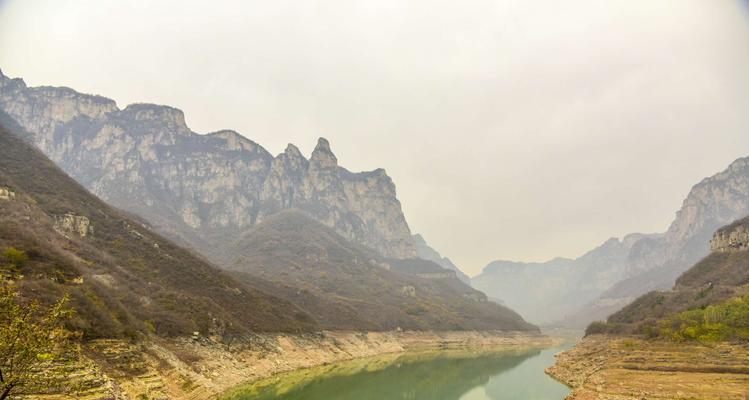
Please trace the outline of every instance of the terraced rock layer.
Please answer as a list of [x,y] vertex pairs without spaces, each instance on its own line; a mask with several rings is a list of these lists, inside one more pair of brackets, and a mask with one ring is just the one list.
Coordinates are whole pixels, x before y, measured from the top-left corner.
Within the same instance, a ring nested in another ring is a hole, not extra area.
[[676,343],[657,340],[646,340],[630,337],[617,337],[601,335],[593,335],[587,337],[572,349],[557,355],[557,363],[546,370],[550,375],[573,388],[567,400],[620,400],[663,399],[746,400],[749,395],[749,344],[734,344],[724,343],[713,345],[706,345],[694,343]]

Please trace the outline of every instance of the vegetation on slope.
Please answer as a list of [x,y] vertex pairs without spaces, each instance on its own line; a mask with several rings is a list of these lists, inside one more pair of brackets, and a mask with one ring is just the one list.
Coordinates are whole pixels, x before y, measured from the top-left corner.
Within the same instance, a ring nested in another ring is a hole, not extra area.
[[0,264],[9,274],[20,274],[17,285],[24,298],[33,298],[49,305],[67,293],[70,297],[70,304],[77,312],[70,323],[70,328],[82,332],[85,338],[110,337],[134,337],[151,333],[164,336],[187,335],[195,331],[205,334],[237,334],[249,331],[294,331],[315,329],[316,325],[308,315],[287,302],[241,284],[199,257],[152,232],[146,225],[103,203],[62,172],[45,156],[9,132],[20,129],[6,116],[0,116],[5,127],[0,127],[0,187],[13,195],[0,200],[0,250],[6,253]]
[[238,239],[231,254],[241,254],[230,265],[239,278],[257,276],[263,279],[248,282],[255,285],[265,282],[266,286],[280,288],[274,293],[297,304],[313,316],[326,329],[390,330],[399,328],[414,330],[511,330],[534,331],[538,329],[527,323],[515,312],[497,304],[487,301],[484,294],[470,287],[458,279],[453,271],[446,270],[432,262],[418,259],[410,260],[394,260],[381,257],[371,250],[350,242],[330,228],[314,220],[301,211],[288,210],[269,217],[250,233]]
[[[72,333],[63,328],[63,323],[73,311],[66,307],[68,299],[64,297],[48,309],[43,309],[36,300],[25,304],[18,302],[18,296],[11,284],[3,283],[0,286],[0,400],[37,392],[62,384],[66,378],[65,373],[58,368],[50,368],[54,362],[63,357],[71,348],[69,339]],[[24,253],[17,251],[5,253],[19,256]],[[39,374],[42,369],[45,374]]]
[[[680,276],[671,291],[654,291],[640,297],[626,307],[609,317],[607,322],[597,322],[590,325],[587,330],[587,334],[600,333],[627,333],[642,334],[653,337],[661,337],[679,341],[688,340],[711,341],[740,340],[749,340],[749,254],[748,249],[739,251],[713,252]],[[731,225],[733,228],[738,223],[749,225],[749,220],[745,219]]]

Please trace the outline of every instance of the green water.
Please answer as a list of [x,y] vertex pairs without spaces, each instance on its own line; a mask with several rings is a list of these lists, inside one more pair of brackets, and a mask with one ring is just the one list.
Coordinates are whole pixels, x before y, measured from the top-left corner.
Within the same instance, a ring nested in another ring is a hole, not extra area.
[[484,352],[446,351],[417,354],[391,355],[296,371],[232,390],[223,397],[228,400],[386,400],[391,399],[432,400],[562,400],[569,392],[568,388],[547,376],[543,370],[554,363],[553,355],[564,348]]

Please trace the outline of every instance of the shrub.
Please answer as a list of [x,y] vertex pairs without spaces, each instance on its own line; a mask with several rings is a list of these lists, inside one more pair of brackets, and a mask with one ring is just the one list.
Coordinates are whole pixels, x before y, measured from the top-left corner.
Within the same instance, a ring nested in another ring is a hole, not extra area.
[[730,300],[722,304],[684,311],[663,320],[659,324],[659,336],[675,341],[687,341],[691,340],[705,342],[732,341],[749,341],[749,294],[742,297]]
[[3,253],[3,256],[9,264],[14,265],[12,266],[20,267],[28,261],[28,255],[24,251],[17,249],[13,247],[7,247]]

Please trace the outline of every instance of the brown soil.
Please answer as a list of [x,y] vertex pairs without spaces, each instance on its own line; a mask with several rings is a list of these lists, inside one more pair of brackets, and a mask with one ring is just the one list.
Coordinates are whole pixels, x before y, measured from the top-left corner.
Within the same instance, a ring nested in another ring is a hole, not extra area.
[[118,340],[97,340],[84,346],[77,370],[71,374],[71,382],[78,388],[66,394],[52,394],[33,396],[39,400],[100,399],[155,399],[196,400],[210,399],[235,386],[292,370],[382,354],[437,349],[549,346],[555,344],[555,340],[545,336],[521,333],[494,332],[350,332],[335,331],[312,334],[259,334],[228,347],[206,338],[195,339],[187,338],[174,340],[154,339],[146,343],[134,344]]
[[547,373],[574,389],[567,400],[692,399],[727,399],[746,400],[749,396],[749,345],[724,343],[712,345],[692,343],[676,343],[659,340],[647,340],[631,337],[592,335],[584,339],[573,348],[558,355],[556,364],[547,369]]

